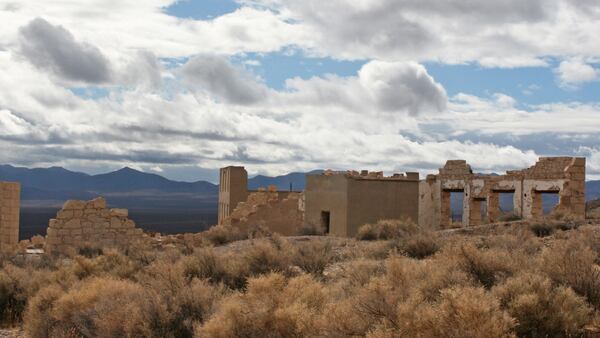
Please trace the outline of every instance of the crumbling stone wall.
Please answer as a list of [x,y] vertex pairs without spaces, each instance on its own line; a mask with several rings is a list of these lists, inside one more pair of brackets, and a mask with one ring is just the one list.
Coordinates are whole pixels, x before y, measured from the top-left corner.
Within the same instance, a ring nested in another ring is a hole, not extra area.
[[47,230],[46,251],[68,253],[87,245],[95,247],[124,247],[137,240],[141,239],[143,234],[142,229],[136,228],[133,220],[128,219],[128,209],[108,209],[104,198],[100,198],[89,201],[68,200],[57,214],[56,219],[51,219]]
[[262,189],[256,192],[249,193],[247,200],[238,204],[231,214],[222,220],[221,224],[226,225],[231,225],[245,231],[253,227],[265,227],[271,231],[287,236],[297,235],[303,225],[304,207],[303,194],[296,192],[278,192],[275,186],[270,186],[268,190]]
[[[428,175],[427,179],[420,184],[420,206],[419,225],[448,227],[452,226],[450,201],[452,192],[463,192],[463,204],[462,225],[469,226],[499,221],[501,216],[498,196],[503,193],[513,193],[514,216],[529,219],[543,216],[542,195],[546,193],[558,193],[559,202],[552,212],[576,219],[585,219],[585,158],[563,157],[543,157],[533,166],[526,169],[509,171],[504,175],[490,175],[474,174],[469,165],[463,160],[455,160],[447,161],[444,167],[439,169],[439,175]],[[483,216],[480,210],[486,210]]]
[[18,243],[19,239],[19,224],[20,202],[20,184],[15,182],[0,182],[0,249],[15,247]]

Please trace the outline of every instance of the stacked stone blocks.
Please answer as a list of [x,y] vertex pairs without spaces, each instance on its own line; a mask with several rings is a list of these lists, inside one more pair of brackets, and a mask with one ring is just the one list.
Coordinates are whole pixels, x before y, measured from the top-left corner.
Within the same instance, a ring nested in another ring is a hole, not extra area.
[[0,182],[0,249],[9,249],[14,247],[18,244],[19,238],[19,224],[20,202],[20,184],[13,182]]
[[56,218],[49,221],[49,226],[47,230],[46,251],[51,252],[71,253],[72,251],[85,246],[100,247],[126,247],[131,243],[144,237],[142,229],[136,228],[133,220],[128,219],[128,209],[108,209],[104,198],[100,197],[90,201],[81,201],[73,200],[67,201],[58,213]]

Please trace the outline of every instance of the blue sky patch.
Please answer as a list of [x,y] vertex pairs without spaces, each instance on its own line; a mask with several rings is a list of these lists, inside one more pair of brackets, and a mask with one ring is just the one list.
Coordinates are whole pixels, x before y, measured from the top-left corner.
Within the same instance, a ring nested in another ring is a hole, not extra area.
[[84,99],[96,100],[108,97],[110,90],[106,88],[100,87],[73,87],[68,89],[74,94]]
[[366,60],[356,61],[337,60],[332,58],[320,58],[308,57],[298,50],[264,54],[250,53],[232,58],[232,62],[238,64],[243,64],[255,74],[264,79],[268,87],[280,90],[285,88],[285,81],[290,78],[299,77],[303,79],[308,79],[315,76],[320,77],[326,74],[335,74],[342,77],[351,76],[356,76],[358,71],[367,62]]
[[208,20],[233,12],[241,6],[233,0],[202,0],[198,1],[186,0],[179,0],[164,9],[166,14],[185,19]]
[[559,102],[580,102],[585,103],[596,102],[600,91],[600,82],[587,83],[576,89],[560,88],[554,69],[559,66],[557,61],[550,61],[550,67],[528,67],[508,69],[492,68],[483,68],[475,64],[463,65],[448,65],[437,63],[426,63],[425,66],[432,77],[444,86],[449,96],[453,96],[461,92],[482,97],[489,97],[495,93],[501,93],[513,97],[522,105],[535,105]]

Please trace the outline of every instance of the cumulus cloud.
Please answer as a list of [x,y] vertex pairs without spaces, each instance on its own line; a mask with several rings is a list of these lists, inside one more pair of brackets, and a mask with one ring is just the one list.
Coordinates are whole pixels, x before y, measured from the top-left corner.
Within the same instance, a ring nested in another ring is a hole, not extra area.
[[193,91],[200,91],[208,93],[226,102],[234,104],[252,104],[264,99],[267,94],[267,90],[265,86],[261,84],[248,72],[241,68],[233,66],[225,57],[213,55],[201,55],[191,59],[181,68],[180,72],[187,87]]
[[412,115],[431,114],[443,111],[446,107],[447,97],[444,88],[431,77],[423,66],[412,62],[398,62],[370,61],[361,68],[356,76],[342,77],[331,75],[324,77],[314,77],[306,80],[298,78],[291,79],[286,82],[287,89],[291,91],[283,94],[282,104],[289,106],[300,105],[312,105],[316,107],[329,107],[333,106],[342,107],[361,114],[373,115],[391,113],[406,113]]
[[600,56],[599,37],[592,32],[598,29],[597,3],[592,1],[557,0],[507,1],[454,0],[446,1],[392,0],[357,1],[335,0],[324,2],[317,0],[296,1],[292,0],[245,0],[244,3],[262,6],[276,10],[285,19],[309,33],[311,45],[305,47],[318,54],[354,59],[369,58],[396,60],[438,61],[446,63],[476,62],[487,67],[545,66],[547,56],[563,57],[567,55]]
[[56,75],[72,81],[80,81],[88,83],[103,83],[110,80],[110,63],[98,48],[85,42],[76,41],[74,37],[68,30],[61,26],[56,26],[41,18],[35,18],[25,26],[21,27],[19,31],[19,38],[22,55],[35,66],[51,71]]
[[584,83],[597,80],[600,76],[600,70],[597,69],[579,59],[572,59],[568,60],[562,61],[556,71],[561,86],[568,88],[575,88]]
[[447,97],[444,88],[431,77],[423,66],[413,63],[392,63],[388,62],[372,61],[365,65],[359,72],[360,82],[376,100],[379,109],[385,111],[393,111],[406,110],[412,114],[417,115],[423,112],[436,112],[443,111],[446,106]]

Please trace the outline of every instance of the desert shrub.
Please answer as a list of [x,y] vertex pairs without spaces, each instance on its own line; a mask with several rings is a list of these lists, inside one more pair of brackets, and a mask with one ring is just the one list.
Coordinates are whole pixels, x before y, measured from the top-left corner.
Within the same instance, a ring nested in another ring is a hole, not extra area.
[[0,324],[9,324],[13,325],[20,322],[28,300],[41,288],[46,284],[50,282],[52,278],[52,274],[46,270],[35,270],[30,267],[21,268],[10,264],[5,264],[0,271]]
[[34,338],[45,338],[53,336],[53,327],[56,325],[55,320],[51,313],[52,308],[57,300],[64,295],[63,289],[56,284],[52,284],[42,289],[29,300],[24,316],[24,329],[28,336]]
[[466,287],[455,287],[443,290],[439,300],[433,303],[425,302],[417,297],[413,297],[408,301],[399,305],[397,312],[396,325],[380,328],[368,336],[373,337],[383,337],[394,332],[394,336],[419,337],[513,337],[512,329],[515,324],[514,319],[500,308],[498,301],[482,288]]
[[27,299],[26,298],[18,276],[12,274],[18,270],[17,267],[10,267],[5,268],[0,271],[0,319],[2,323],[13,324],[18,321],[25,307]]
[[[138,284],[133,282],[108,278],[91,278],[81,282],[66,292],[62,291],[60,287],[53,285],[42,290],[31,300],[26,313],[25,328],[32,338],[43,337],[192,337],[194,324],[206,320],[214,310],[214,305],[223,296],[223,289],[214,288],[205,281],[194,279],[188,284],[177,283],[169,272],[164,275],[155,276],[157,281],[155,285]],[[174,282],[173,287],[167,284]]]
[[222,225],[218,225],[210,228],[202,233],[203,238],[214,245],[222,245],[247,238],[247,234],[245,234],[237,228],[233,226]]
[[503,222],[508,222],[517,221],[522,219],[522,217],[518,215],[513,212],[509,212],[507,213],[503,213],[498,219],[498,221]]
[[519,337],[542,337],[575,336],[581,334],[584,326],[590,319],[591,309],[584,299],[573,292],[570,288],[562,286],[555,287],[547,277],[531,274],[525,274],[510,278],[504,283],[494,288],[493,292],[500,301],[502,307],[508,311],[517,321],[515,330]]
[[436,235],[432,232],[428,232],[424,233],[419,233],[398,241],[400,242],[397,245],[401,252],[412,258],[422,259],[430,256],[436,253],[440,248],[439,240]]
[[580,295],[586,297],[587,301],[597,309],[600,309],[600,267],[594,263],[597,259],[597,254],[587,246],[580,239],[574,238],[568,240],[557,242],[543,252],[541,256],[541,269],[555,282],[569,286]]
[[329,242],[313,241],[309,242],[299,243],[296,251],[292,259],[292,264],[296,265],[306,272],[321,276],[326,266],[333,260],[331,245]]
[[416,233],[421,229],[413,222],[409,220],[381,220],[374,224],[366,224],[360,227],[357,233],[356,238],[360,240],[385,240],[403,238]]
[[552,223],[541,221],[535,223],[530,225],[529,228],[536,236],[541,237],[545,237],[549,236],[553,234],[557,228],[557,225]]
[[78,248],[77,254],[83,256],[87,258],[91,258],[96,257],[103,254],[103,250],[100,247],[89,244],[86,244]]
[[94,278],[80,284],[66,293],[62,293],[58,287],[50,287],[43,290],[37,295],[27,310],[27,320],[25,324],[27,331],[32,338],[43,337],[59,337],[132,336],[149,335],[143,320],[139,317],[141,309],[138,304],[148,295],[144,295],[141,287],[131,282]]
[[284,272],[288,270],[290,266],[290,258],[287,252],[278,247],[281,243],[265,240],[259,240],[252,243],[252,245],[244,254],[242,258],[249,271],[250,275],[255,276],[272,272]]
[[371,278],[385,274],[385,268],[383,262],[378,260],[361,258],[339,264],[335,272],[328,275],[326,279],[340,283],[343,289],[350,290],[355,289],[363,286],[369,282]]
[[248,283],[248,290],[244,293],[237,293],[225,299],[213,317],[203,325],[198,327],[196,331],[196,337],[293,337],[318,336],[318,321],[322,314],[327,297],[323,286],[308,275],[298,277],[287,280],[282,274],[270,274],[265,276],[250,279]]
[[272,236],[273,234],[270,229],[265,226],[261,225],[253,225],[255,226],[250,226],[248,230],[247,231],[247,238],[252,239],[267,238]]
[[499,281],[512,275],[515,271],[515,267],[512,263],[514,259],[513,255],[506,251],[501,249],[479,249],[472,244],[464,244],[457,247],[452,255],[458,262],[458,266],[475,280],[488,289],[495,285]]
[[314,224],[305,224],[299,229],[298,234],[298,235],[305,236],[320,236],[325,234],[325,230],[322,226]]

